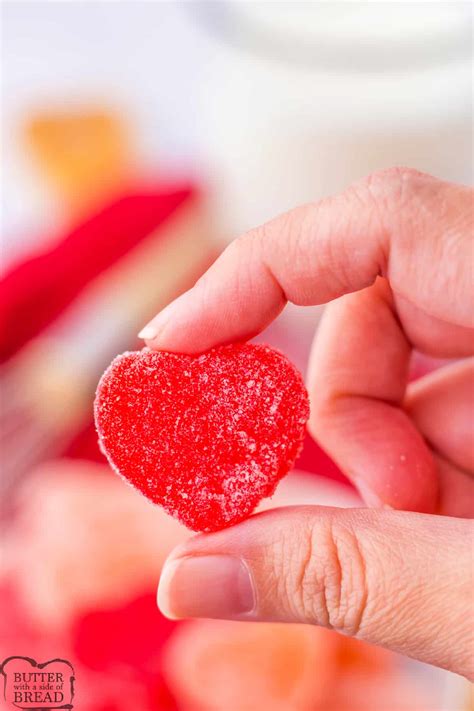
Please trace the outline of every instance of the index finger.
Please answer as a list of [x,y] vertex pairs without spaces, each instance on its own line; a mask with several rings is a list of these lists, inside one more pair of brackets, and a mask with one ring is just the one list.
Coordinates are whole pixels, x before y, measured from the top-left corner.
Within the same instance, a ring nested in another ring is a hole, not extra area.
[[[370,286],[378,275],[387,276],[393,289],[433,316],[463,325],[470,325],[473,317],[469,299],[459,299],[459,293],[469,294],[470,285],[470,244],[452,243],[443,238],[454,208],[448,195],[460,189],[409,169],[391,169],[368,177],[337,196],[294,209],[247,233],[233,242],[194,287],[164,309],[138,334],[154,349],[197,354],[219,344],[248,339],[261,331],[277,316],[288,300],[301,305],[325,303],[345,294]],[[460,269],[455,278],[447,282],[439,272],[446,267],[446,258],[452,258],[453,249],[466,252],[455,257]],[[433,299],[433,289],[438,285],[443,291],[443,299]]]

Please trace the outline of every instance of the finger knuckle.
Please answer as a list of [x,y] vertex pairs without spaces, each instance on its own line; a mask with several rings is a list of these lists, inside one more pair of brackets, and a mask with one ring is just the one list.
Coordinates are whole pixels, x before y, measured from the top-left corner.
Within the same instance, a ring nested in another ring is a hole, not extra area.
[[358,197],[361,203],[370,207],[373,218],[377,220],[381,228],[385,230],[387,218],[394,214],[397,215],[401,208],[409,206],[420,187],[433,180],[432,177],[411,168],[398,166],[374,172],[352,186],[352,190]]
[[263,252],[265,248],[271,248],[271,246],[274,241],[274,234],[272,229],[270,223],[265,223],[249,230],[239,237],[237,241],[245,244],[247,247],[256,248]]
[[413,168],[404,166],[395,166],[388,168],[373,172],[362,181],[363,185],[370,190],[380,192],[392,196],[397,196],[407,186],[412,186],[420,182],[425,182],[428,180],[432,180],[431,176]]
[[232,297],[235,302],[243,302],[253,291],[255,287],[253,275],[255,262],[260,262],[259,246],[257,239],[253,232],[247,232],[234,239],[228,246],[225,251],[225,255],[227,264],[233,265],[233,278],[231,281],[233,289]]
[[301,558],[299,570],[295,579],[296,593],[295,598],[298,602],[301,615],[305,618],[334,629],[352,635],[357,635],[363,623],[368,597],[366,564],[363,550],[356,535],[347,524],[342,524],[335,518],[329,518],[323,522],[317,521],[308,525],[305,534],[304,554]]
[[246,233],[251,237],[262,263],[278,283],[284,294],[286,299],[297,305],[307,305],[313,303],[314,265],[311,256],[313,252],[311,241],[312,226],[314,222],[314,206],[304,206],[296,208]]

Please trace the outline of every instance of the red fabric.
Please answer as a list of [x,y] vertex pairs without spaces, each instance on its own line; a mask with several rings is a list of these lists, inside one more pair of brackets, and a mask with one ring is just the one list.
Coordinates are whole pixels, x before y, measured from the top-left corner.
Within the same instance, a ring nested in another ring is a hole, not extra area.
[[127,665],[143,672],[153,673],[156,669],[162,647],[176,625],[161,614],[157,607],[155,594],[147,593],[115,608],[95,609],[86,614],[75,623],[72,635],[74,649],[76,658],[88,667],[98,671],[108,671],[114,666]]
[[194,189],[187,184],[177,187],[163,187],[150,191],[124,195],[89,218],[56,242],[53,247],[33,256],[12,269],[0,283],[0,320],[3,336],[0,343],[0,361],[6,360],[57,317],[77,296],[89,282],[111,266],[162,224],[186,201],[195,195]]
[[98,438],[93,419],[91,418],[86,427],[81,430],[63,452],[63,456],[67,458],[81,459],[85,459],[101,463],[105,463],[105,458],[98,446]]
[[[76,621],[71,633],[74,660],[81,662],[85,667],[103,675],[104,680],[112,679],[117,673],[123,678],[131,677],[139,682],[145,691],[150,710],[175,711],[178,707],[160,671],[161,655],[164,646],[177,624],[163,617],[156,606],[156,594],[145,594],[116,608],[93,610]],[[111,707],[113,711],[125,708],[120,705]],[[103,706],[98,705],[97,710],[103,711]]]

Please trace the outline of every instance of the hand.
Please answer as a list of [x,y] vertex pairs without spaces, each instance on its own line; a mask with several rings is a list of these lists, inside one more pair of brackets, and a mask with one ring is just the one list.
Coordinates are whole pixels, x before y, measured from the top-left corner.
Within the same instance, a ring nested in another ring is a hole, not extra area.
[[160,582],[159,603],[163,611],[173,617],[197,616],[247,620],[273,620],[321,624],[468,676],[473,674],[472,603],[472,527],[465,517],[473,514],[474,433],[472,416],[474,373],[472,360],[460,360],[407,386],[407,373],[412,349],[438,357],[465,358],[473,353],[472,261],[473,251],[473,195],[471,189],[442,182],[412,170],[393,169],[368,177],[338,196],[293,210],[235,240],[195,286],[166,308],[141,332],[150,348],[195,353],[226,342],[250,338],[267,326],[289,301],[303,305],[329,302],[312,351],[309,379],[311,406],[310,430],[358,488],[370,509],[341,510],[318,507],[295,507],[262,513],[232,528],[217,533],[197,536],[177,549],[168,560]]

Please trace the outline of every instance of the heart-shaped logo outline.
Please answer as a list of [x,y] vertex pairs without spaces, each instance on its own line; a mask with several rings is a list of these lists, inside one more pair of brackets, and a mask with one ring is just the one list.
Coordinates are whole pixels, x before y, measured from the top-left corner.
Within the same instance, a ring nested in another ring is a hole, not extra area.
[[[39,711],[68,710],[73,709],[73,701],[75,693],[74,682],[75,684],[75,672],[73,666],[68,660],[60,658],[54,658],[45,662],[39,663],[31,657],[16,655],[12,655],[4,660],[0,666],[0,673],[4,678],[4,700],[13,708],[23,711]],[[39,705],[35,702],[35,706],[19,704],[7,697],[8,685],[8,675],[9,671],[4,668],[14,660],[18,660],[29,663],[33,669],[43,670],[49,665],[57,663],[62,664],[70,668],[72,674],[68,674],[69,686],[69,701],[60,705],[55,705],[48,701],[47,705]]]

